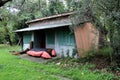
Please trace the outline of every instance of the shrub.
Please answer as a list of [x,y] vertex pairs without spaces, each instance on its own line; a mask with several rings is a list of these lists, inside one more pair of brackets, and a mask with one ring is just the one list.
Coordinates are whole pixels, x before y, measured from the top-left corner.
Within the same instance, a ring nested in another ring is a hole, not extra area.
[[100,49],[99,48],[98,54],[101,55],[109,57],[112,57],[113,49],[110,47],[104,47]]

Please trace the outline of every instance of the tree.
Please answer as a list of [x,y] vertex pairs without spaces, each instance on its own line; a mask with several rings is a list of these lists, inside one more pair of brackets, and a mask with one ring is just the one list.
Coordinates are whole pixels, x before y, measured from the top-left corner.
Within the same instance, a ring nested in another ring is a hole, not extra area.
[[[32,13],[37,9],[33,8],[36,6],[33,6],[37,4],[32,4],[31,5],[29,0],[28,4],[24,5],[23,2],[23,0],[19,0],[17,4],[17,2],[14,2],[6,5],[0,8],[0,14],[2,18],[1,22],[0,23],[0,28],[1,26],[0,30],[0,34],[4,36],[1,36],[0,39],[1,41],[2,39],[1,43],[4,43],[9,42],[9,43],[11,46],[13,42],[16,42],[17,38],[16,36],[15,38],[15,33],[13,33],[14,30],[22,28],[27,27],[27,24],[25,24],[26,21],[34,18],[33,14],[30,13]],[[15,9],[18,11],[16,12],[12,11]],[[19,4],[21,6],[21,7],[18,6],[17,5]],[[24,7],[25,8],[21,8],[23,5]],[[27,5],[29,5],[30,3],[30,6]],[[21,5],[22,3],[22,6]]]
[[[1,39],[5,38],[4,39],[4,42],[9,41],[10,44],[11,42],[16,41],[13,39],[17,39],[13,36],[15,35],[10,31],[15,31],[13,30],[24,28],[28,26],[24,23],[28,20],[32,20],[32,19],[44,17],[53,15],[62,13],[71,11],[75,10],[76,7],[75,6],[76,4],[79,5],[76,1],[73,0],[69,2],[69,0],[67,4],[70,4],[66,6],[68,7],[66,9],[65,5],[59,0],[54,0],[53,2],[53,0],[49,2],[49,4],[47,5],[45,0],[33,0],[35,1],[31,0],[8,0],[13,2],[7,4],[2,7],[1,6],[0,13],[1,16],[3,18],[1,19],[0,20],[3,20],[0,23],[1,23],[0,27],[2,27],[1,31],[0,29],[1,33],[3,30],[5,34],[4,33],[4,35]],[[13,12],[12,10],[14,9],[18,10],[17,12]],[[5,33],[5,30],[9,33],[8,34],[7,36],[7,33]],[[9,35],[11,37],[7,37]],[[11,39],[6,39],[9,38]],[[72,3],[72,7],[71,5]],[[69,9],[70,8],[72,9]],[[13,34],[10,34],[11,33]]]
[[0,0],[0,7],[4,5],[6,3],[10,1],[13,1],[11,0]]
[[[10,1],[13,1],[11,0],[0,0],[0,7],[4,5],[6,3]],[[2,21],[1,15],[0,17],[0,21]]]
[[[43,16],[41,12],[40,14],[40,11],[38,11],[42,9],[39,9],[38,5],[39,5],[37,0],[33,2],[33,0],[16,0],[18,1],[14,0],[16,1],[12,0],[14,1],[11,3],[9,3],[0,8],[0,15],[2,18],[0,22],[0,28],[1,26],[0,31],[0,36],[1,34],[0,39],[2,44],[3,43],[9,42],[10,44],[10,45],[17,40],[17,37],[15,37],[15,33],[13,33],[14,30],[23,28],[27,27],[27,24],[24,23],[28,20],[34,19],[38,17],[42,17]],[[16,12],[15,10],[15,12],[12,10],[16,9],[18,11]],[[41,8],[45,7],[46,6],[42,5]],[[43,2],[40,4],[44,4],[44,2],[40,1]]]
[[72,11],[76,11],[77,9],[81,8],[81,3],[82,5],[81,0],[66,0],[67,10],[68,12]]
[[63,3],[58,0],[53,0],[55,1],[50,1],[48,9],[49,9],[49,11],[51,14],[52,15],[63,13],[65,12],[65,9]]
[[12,28],[14,27],[12,27],[14,24],[13,20],[15,17],[15,15],[11,13],[8,9],[1,8],[0,10],[2,14],[1,13],[2,17],[3,17],[1,22],[0,23],[0,31],[2,32],[0,32],[2,36],[1,35],[0,39],[4,39],[0,42],[4,43],[8,42],[11,46],[12,44],[12,40],[15,38],[11,37],[15,34],[12,34]]
[[74,18],[74,25],[79,25],[85,22],[91,21],[97,28],[101,33],[101,34],[105,36],[104,41],[105,39],[107,43],[103,43],[105,44],[101,47],[111,47],[113,51],[114,52],[110,52],[115,56],[116,55],[120,55],[120,43],[119,45],[120,41],[120,0],[115,0],[117,1],[111,0],[85,0],[81,1],[82,3],[82,4],[81,8],[77,7],[76,14]]
[[110,43],[106,45],[108,45],[113,49],[113,53],[114,55],[118,55],[120,52],[120,43],[119,45],[120,39],[120,0],[115,0],[117,1],[111,0],[103,0],[105,1],[101,0],[94,0],[94,3],[96,3],[92,6],[95,6],[91,9],[93,9],[92,12],[93,10],[94,20],[93,18],[94,23],[98,23],[95,25],[98,25],[98,29],[103,33],[105,34],[107,42],[108,40],[109,42]]

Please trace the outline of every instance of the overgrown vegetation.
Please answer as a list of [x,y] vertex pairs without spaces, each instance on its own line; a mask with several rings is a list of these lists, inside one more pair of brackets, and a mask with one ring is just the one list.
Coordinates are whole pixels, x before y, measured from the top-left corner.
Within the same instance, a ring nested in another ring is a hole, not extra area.
[[[48,2],[45,1],[47,0],[5,0],[7,1],[11,1],[3,6],[4,5],[0,5],[3,7],[0,7],[0,28],[1,26],[0,31],[0,43],[9,43],[10,45],[14,44],[18,42],[18,36],[17,38],[15,33],[12,32],[18,29],[24,28],[27,27],[27,24],[25,24],[26,21],[31,20],[37,18],[39,18],[53,15],[58,14],[59,14],[72,11],[75,10],[77,4],[78,6],[79,4],[79,3],[75,1],[68,0],[63,3],[62,1],[56,0],[52,0]],[[3,35],[1,34],[4,33]]]
[[17,47],[13,47],[2,45],[0,45],[0,79],[5,80],[37,80],[62,80],[66,79],[71,80],[119,80],[120,78],[117,76],[116,76],[110,72],[105,68],[101,70],[97,69],[95,65],[91,63],[85,62],[80,62],[83,60],[69,58],[55,59],[50,61],[50,60],[46,63],[39,63],[33,62],[19,58],[18,56],[15,56],[9,53],[9,49],[10,50]]
[[[58,76],[63,76],[76,80],[86,80],[90,78],[92,79],[90,80],[97,80],[95,79],[102,80],[110,80],[115,78],[112,74],[108,74],[109,71],[115,73],[113,74],[119,75],[120,67],[120,38],[120,0],[115,0],[117,1],[111,0],[66,0],[66,5],[61,2],[62,1],[56,0],[51,0],[48,5],[44,0],[11,0],[14,1],[9,3],[1,7],[0,8],[0,43],[8,43],[11,45],[18,42],[18,38],[16,36],[12,31],[18,29],[27,27],[28,26],[24,23],[28,20],[39,18],[56,14],[64,13],[65,12],[75,11],[77,13],[74,15],[73,22],[74,24],[73,28],[77,25],[81,25],[86,22],[92,22],[97,28],[100,32],[101,38],[100,36],[100,41],[99,50],[94,49],[88,52],[86,56],[77,62],[72,61],[70,61],[74,59],[63,59],[61,62],[61,59],[54,63],[50,64],[49,63],[50,67],[44,64],[32,63],[28,61],[23,60],[9,54],[7,50],[11,49],[10,47],[5,49],[4,50],[5,46],[0,46],[0,69],[3,73],[0,73],[2,79],[4,80],[8,80],[9,78],[20,79],[29,79],[27,80],[34,79],[44,79],[46,77],[53,80],[53,79],[58,80]],[[84,66],[91,66],[91,64],[86,63],[87,62],[85,61],[94,63],[97,65],[98,69],[103,69],[103,72],[100,71],[95,69],[96,70],[91,71],[91,69]],[[51,77],[47,77],[46,74],[55,74],[49,76]],[[79,63],[79,61],[81,61],[85,62],[85,63],[80,64]],[[75,56],[76,51],[73,51],[73,56]],[[41,71],[38,69],[43,69],[43,72],[39,72]],[[9,77],[3,77],[7,75]],[[32,76],[32,75],[37,75],[33,77]],[[10,0],[5,0],[8,1],[12,1]],[[29,73],[30,74],[26,74],[24,73]],[[15,77],[19,75],[19,77]],[[33,71],[30,70],[33,69]],[[96,61],[98,62],[93,62]],[[59,64],[61,65],[56,65]],[[57,77],[56,74],[58,75]],[[27,77],[30,76],[32,77]]]
[[91,56],[100,54],[105,56],[106,55],[111,59],[111,63],[114,63],[118,65],[119,68],[119,60],[116,60],[120,58],[120,43],[119,45],[120,41],[120,0],[115,0],[117,1],[111,0],[85,0],[81,1],[82,3],[81,7],[77,7],[75,11],[76,11],[76,14],[74,15],[73,22],[73,28],[77,26],[81,26],[83,24],[87,22],[90,22],[95,25],[98,30],[99,30],[100,34],[99,42],[100,44],[98,45],[100,50],[97,53],[95,49],[94,49],[91,51],[89,51],[89,57]]

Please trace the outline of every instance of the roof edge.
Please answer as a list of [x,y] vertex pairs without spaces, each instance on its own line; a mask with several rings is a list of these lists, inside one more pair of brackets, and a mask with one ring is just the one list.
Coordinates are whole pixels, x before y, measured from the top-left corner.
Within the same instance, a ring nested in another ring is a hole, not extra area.
[[59,14],[46,17],[36,19],[32,20],[26,22],[26,24],[28,24],[40,21],[51,19],[60,17],[67,16],[74,14],[74,12],[69,12],[67,13]]

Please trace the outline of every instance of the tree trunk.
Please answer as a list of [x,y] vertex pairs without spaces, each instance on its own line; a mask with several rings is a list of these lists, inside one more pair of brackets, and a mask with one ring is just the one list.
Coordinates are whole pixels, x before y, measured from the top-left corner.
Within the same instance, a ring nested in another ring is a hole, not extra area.
[[10,44],[8,45],[12,46],[12,42],[10,38],[10,36],[11,35],[7,34],[5,40],[6,38],[6,41]]
[[5,38],[7,42],[8,42],[10,46],[12,46],[12,42],[10,36],[9,29],[6,27],[7,25],[4,27],[5,29],[6,34],[5,32]]

